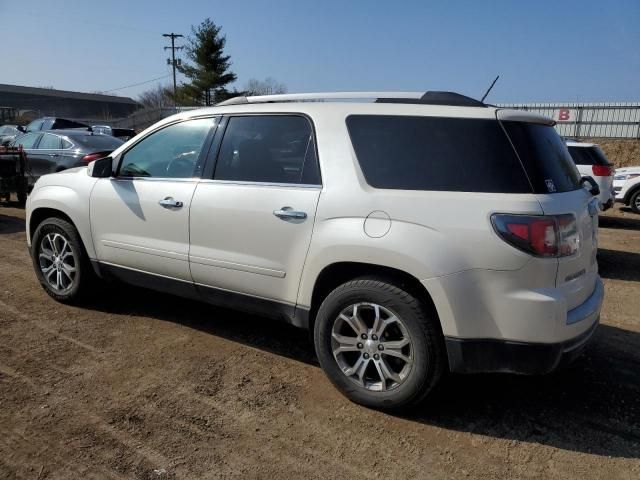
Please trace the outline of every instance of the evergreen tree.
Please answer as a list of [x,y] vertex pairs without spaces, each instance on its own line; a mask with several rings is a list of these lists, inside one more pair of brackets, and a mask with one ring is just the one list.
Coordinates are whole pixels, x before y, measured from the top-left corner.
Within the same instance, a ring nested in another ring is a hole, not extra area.
[[185,49],[186,55],[190,62],[178,66],[178,70],[188,78],[191,82],[182,85],[178,92],[178,98],[182,104],[200,105],[204,104],[209,106],[232,96],[225,86],[237,79],[236,74],[229,70],[231,65],[230,56],[224,54],[224,49],[226,42],[226,37],[221,34],[221,28],[207,18],[197,28],[192,26],[192,31]]

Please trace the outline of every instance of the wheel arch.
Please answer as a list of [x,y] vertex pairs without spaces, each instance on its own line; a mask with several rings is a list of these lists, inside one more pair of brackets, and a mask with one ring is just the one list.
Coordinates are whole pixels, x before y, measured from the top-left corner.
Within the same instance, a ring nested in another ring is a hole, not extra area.
[[35,188],[29,198],[27,206],[27,235],[28,245],[31,245],[33,234],[40,223],[47,217],[55,217],[62,218],[71,223],[78,232],[84,248],[90,259],[96,258],[89,218],[89,202],[86,195],[82,194],[70,187],[61,185],[44,185],[39,188]]
[[29,235],[32,239],[35,231],[42,221],[48,218],[60,218],[67,221],[73,225],[77,228],[71,217],[64,212],[58,209],[45,207],[41,207],[34,209],[31,213],[29,221]]
[[60,218],[70,223],[75,228],[79,235],[86,253],[87,253],[90,258],[95,258],[93,246],[91,239],[85,238],[86,234],[79,226],[77,221],[75,221],[72,215],[62,209],[54,207],[44,206],[34,208],[30,213],[28,221],[27,230],[29,240],[29,244],[31,244],[34,234],[39,225],[47,218]]
[[361,262],[352,262],[343,261],[330,264],[324,267],[317,276],[314,283],[311,298],[309,314],[309,330],[313,332],[316,314],[321,303],[332,290],[344,283],[354,279],[366,276],[381,278],[405,290],[421,300],[429,311],[439,319],[437,323],[441,328],[440,318],[435,304],[431,295],[419,279],[409,273],[399,269],[383,265]]
[[624,200],[624,204],[628,206],[631,202],[633,196],[636,192],[640,191],[640,182],[633,186],[626,192]]

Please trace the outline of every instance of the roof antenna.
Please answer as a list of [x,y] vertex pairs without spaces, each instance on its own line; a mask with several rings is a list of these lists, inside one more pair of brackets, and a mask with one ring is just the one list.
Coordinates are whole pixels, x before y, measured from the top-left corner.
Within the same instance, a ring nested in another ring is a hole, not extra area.
[[481,101],[483,104],[486,97],[487,97],[492,89],[499,78],[499,76],[498,74],[491,84],[484,95],[480,101]]

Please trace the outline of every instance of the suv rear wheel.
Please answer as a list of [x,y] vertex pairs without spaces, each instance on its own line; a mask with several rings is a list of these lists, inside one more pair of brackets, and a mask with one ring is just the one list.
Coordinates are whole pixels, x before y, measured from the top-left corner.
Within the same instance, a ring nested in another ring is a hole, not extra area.
[[66,220],[54,217],[46,219],[40,223],[35,232],[32,241],[32,258],[38,279],[47,293],[56,300],[71,303],[79,300],[89,292],[90,286],[95,276],[79,235],[74,226]]
[[409,293],[382,279],[364,278],[344,283],[328,295],[319,308],[314,329],[314,342],[320,364],[334,385],[352,401],[374,408],[396,408],[417,403],[425,397],[437,383],[444,370],[444,352],[442,334],[435,320],[429,313],[421,301]]

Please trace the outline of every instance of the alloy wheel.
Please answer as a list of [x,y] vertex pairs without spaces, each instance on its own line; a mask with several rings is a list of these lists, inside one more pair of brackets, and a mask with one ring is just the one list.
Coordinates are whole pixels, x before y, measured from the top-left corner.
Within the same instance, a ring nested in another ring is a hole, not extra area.
[[372,391],[384,391],[391,390],[402,384],[409,374],[413,364],[413,349],[409,332],[401,318],[389,309],[378,304],[364,302],[351,305],[341,311],[334,321],[332,328],[331,348],[334,358],[345,376],[358,385]]
[[68,240],[62,235],[58,233],[49,233],[42,238],[38,255],[39,266],[43,276],[49,287],[57,293],[63,293],[69,291],[74,285],[77,272],[77,265],[76,256]]

